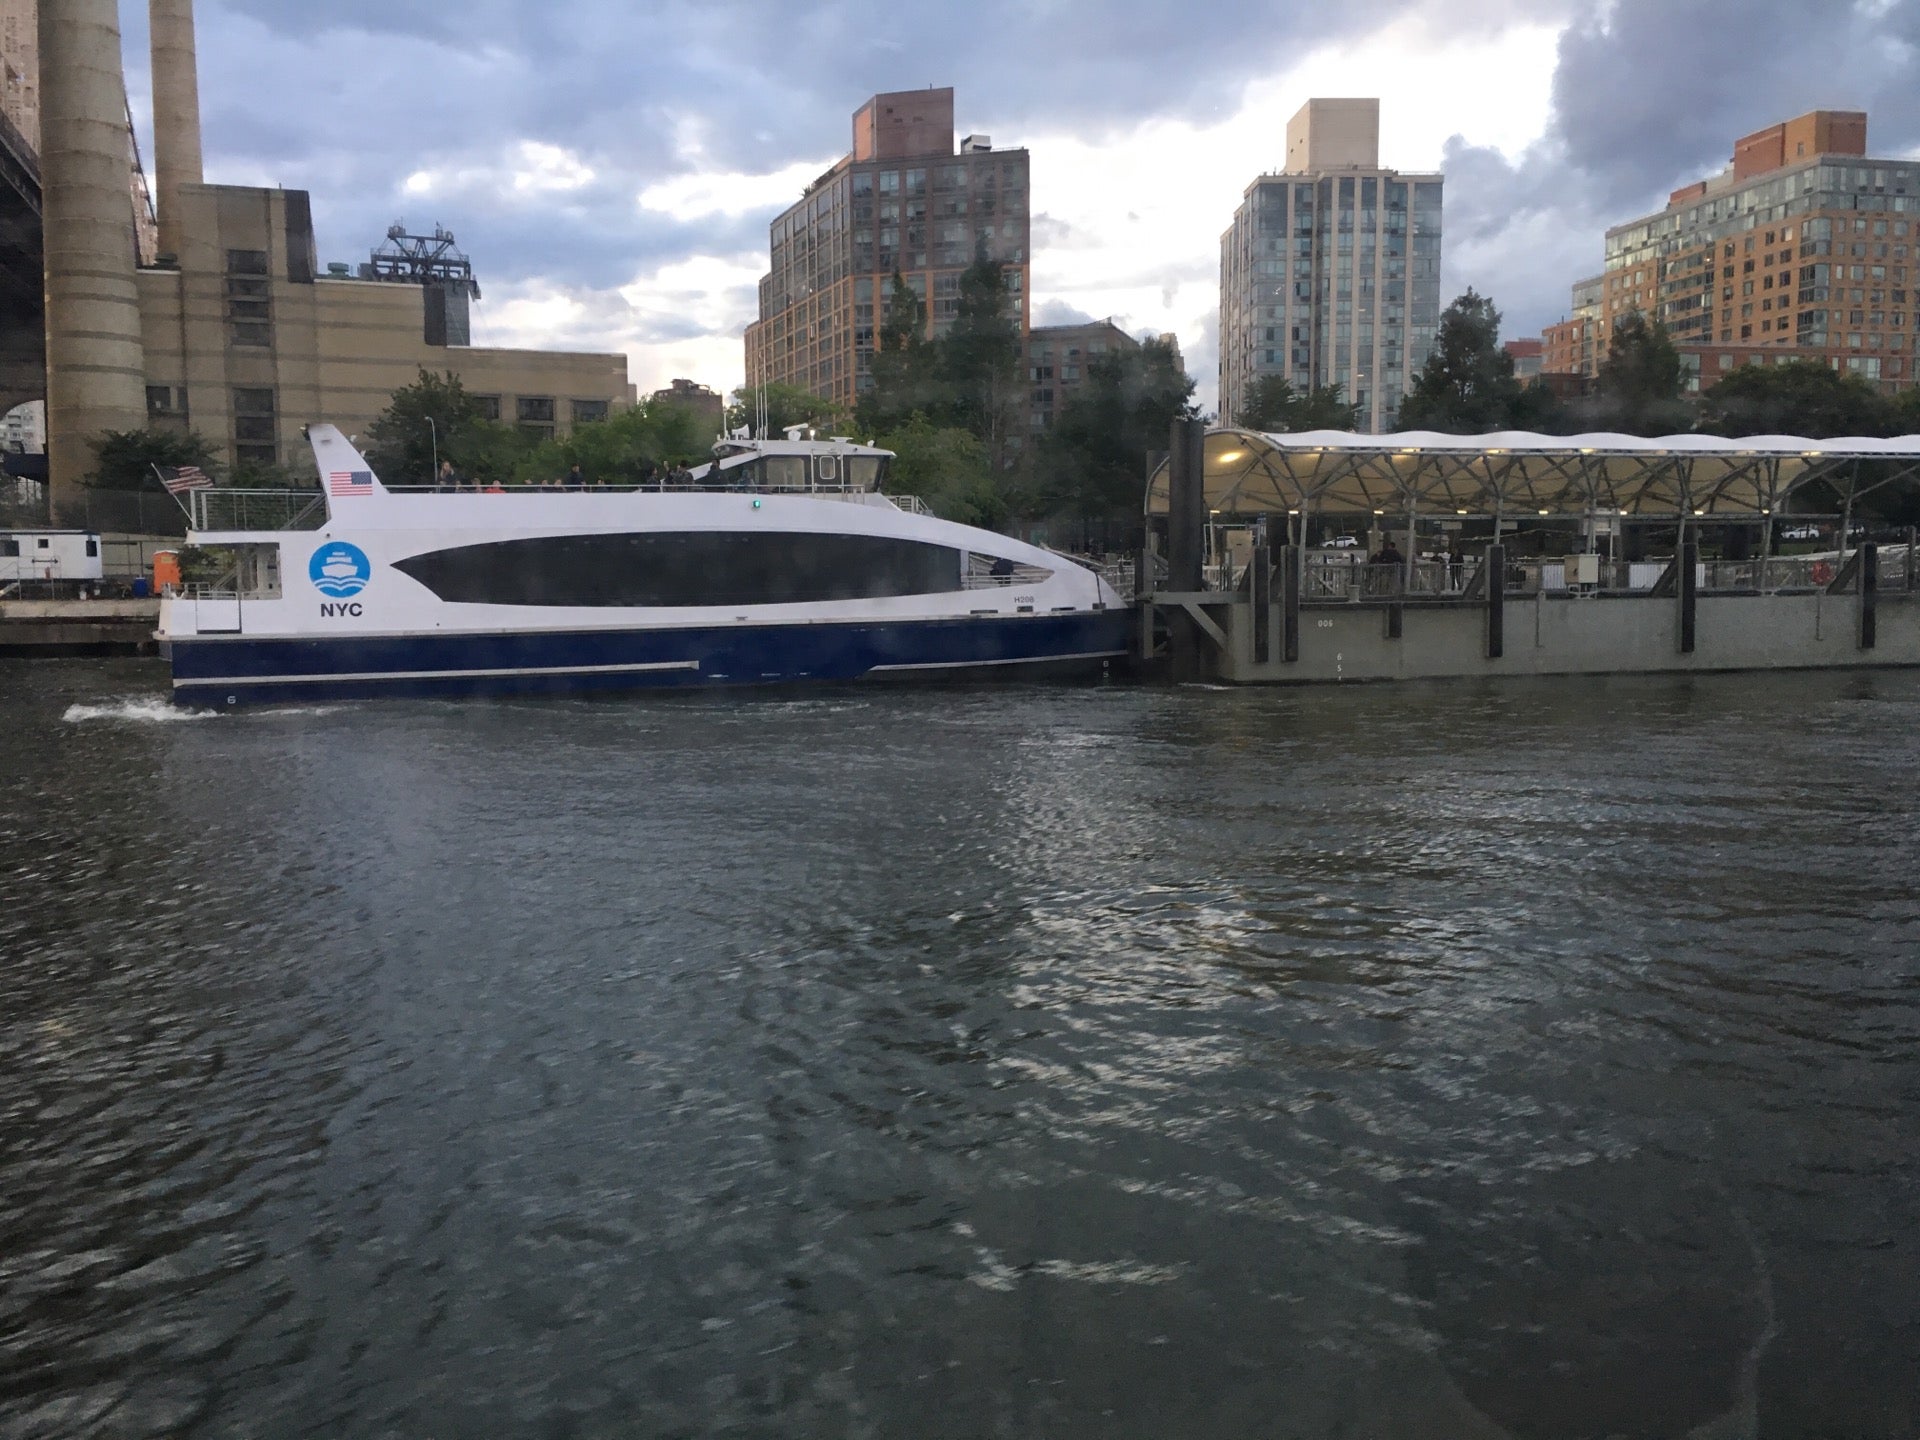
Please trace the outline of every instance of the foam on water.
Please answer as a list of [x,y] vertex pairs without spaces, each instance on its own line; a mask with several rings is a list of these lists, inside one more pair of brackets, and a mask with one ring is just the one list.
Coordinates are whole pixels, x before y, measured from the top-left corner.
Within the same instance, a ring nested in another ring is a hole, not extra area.
[[63,722],[74,723],[98,720],[121,721],[141,723],[170,723],[216,717],[218,711],[177,707],[163,698],[149,695],[125,698],[98,704],[77,703],[70,705],[62,716]]

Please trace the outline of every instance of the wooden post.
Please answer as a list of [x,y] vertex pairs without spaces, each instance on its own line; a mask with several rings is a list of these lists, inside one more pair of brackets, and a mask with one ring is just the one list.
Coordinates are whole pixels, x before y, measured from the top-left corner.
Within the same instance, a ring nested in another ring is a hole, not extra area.
[[1297,663],[1300,657],[1300,628],[1302,593],[1304,583],[1301,550],[1298,545],[1288,545],[1283,552],[1282,591],[1282,663]]
[[1483,564],[1483,574],[1486,590],[1486,652],[1489,659],[1500,659],[1504,653],[1505,546],[1497,542],[1487,547]]
[[1874,650],[1877,639],[1878,544],[1869,542],[1862,545],[1859,552],[1859,590],[1860,598],[1859,649]]
[[1273,659],[1272,608],[1273,555],[1270,546],[1264,542],[1253,548],[1249,592],[1253,610],[1253,640],[1254,658],[1257,663],[1271,663]]
[[[1191,594],[1203,589],[1207,511],[1204,481],[1204,420],[1175,419],[1170,426],[1168,589],[1177,594]],[[1203,637],[1191,616],[1180,606],[1172,606],[1167,613],[1172,679],[1177,683],[1189,683],[1201,679]]]
[[1696,646],[1698,539],[1688,539],[1678,548],[1676,586],[1679,603],[1679,651],[1684,654],[1693,654]]

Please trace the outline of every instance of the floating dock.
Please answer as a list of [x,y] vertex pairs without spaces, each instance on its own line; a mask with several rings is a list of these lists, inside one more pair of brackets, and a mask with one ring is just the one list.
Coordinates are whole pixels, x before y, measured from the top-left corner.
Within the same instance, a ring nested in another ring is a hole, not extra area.
[[[1841,441],[1601,436],[1264,436],[1176,421],[1171,456],[1149,485],[1149,533],[1164,540],[1144,557],[1139,592],[1141,658],[1165,662],[1175,679],[1244,684],[1330,683],[1505,675],[1600,674],[1920,666],[1920,609],[1913,539],[1851,543],[1856,505],[1883,487],[1914,484],[1920,439]],[[1778,534],[1831,529],[1835,549],[1775,554]],[[1841,512],[1805,518],[1790,507],[1815,496]],[[1338,551],[1320,542],[1365,527],[1366,543]],[[1571,553],[1542,552],[1542,536],[1563,539]]]

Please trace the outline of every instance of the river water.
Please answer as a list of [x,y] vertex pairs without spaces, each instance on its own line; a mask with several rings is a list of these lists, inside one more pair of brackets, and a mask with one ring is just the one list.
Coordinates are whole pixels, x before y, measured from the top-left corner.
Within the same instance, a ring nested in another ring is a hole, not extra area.
[[1893,1437],[1920,1434],[1920,819],[1920,677],[1905,674],[1564,681],[1266,692],[1111,687],[819,692],[491,704],[372,704],[175,718],[151,662],[0,662],[0,1435],[364,1436]]

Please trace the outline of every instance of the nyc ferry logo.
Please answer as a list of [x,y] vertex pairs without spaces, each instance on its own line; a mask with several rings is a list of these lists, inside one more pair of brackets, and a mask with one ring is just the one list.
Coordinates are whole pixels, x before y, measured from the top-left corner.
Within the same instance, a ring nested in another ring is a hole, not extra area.
[[[309,578],[314,587],[323,594],[342,600],[360,593],[371,579],[371,564],[364,552],[348,542],[335,541],[322,546],[314,552],[309,564]],[[361,614],[360,604],[323,604],[320,608],[322,616]]]

